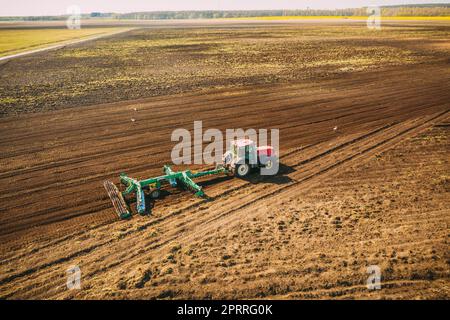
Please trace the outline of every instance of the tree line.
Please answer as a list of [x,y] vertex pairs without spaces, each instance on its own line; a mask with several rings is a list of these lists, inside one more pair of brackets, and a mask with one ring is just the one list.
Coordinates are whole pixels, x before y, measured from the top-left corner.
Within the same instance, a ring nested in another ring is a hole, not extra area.
[[[215,10],[195,11],[166,11],[144,12],[138,12],[122,14],[93,12],[93,13],[80,15],[82,19],[99,18],[125,19],[140,20],[158,20],[181,19],[205,19],[228,18],[265,17],[298,16],[341,16],[345,17],[358,16],[368,16],[367,7],[361,8],[340,9],[330,10],[307,9],[295,10],[246,10],[224,11]],[[381,7],[381,15],[389,17],[402,16],[450,16],[450,4],[425,4],[423,5],[412,5],[390,6]],[[65,14],[60,16],[41,16],[19,17],[0,17],[0,21],[41,21],[64,20],[68,18]]]

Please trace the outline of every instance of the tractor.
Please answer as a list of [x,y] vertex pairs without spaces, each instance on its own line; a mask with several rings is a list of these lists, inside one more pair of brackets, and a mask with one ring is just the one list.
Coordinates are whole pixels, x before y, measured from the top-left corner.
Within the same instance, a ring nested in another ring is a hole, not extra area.
[[124,173],[120,174],[120,181],[126,190],[121,191],[114,183],[108,180],[104,181],[104,186],[119,217],[123,219],[131,218],[131,211],[128,204],[130,196],[136,199],[136,206],[138,214],[146,214],[149,208],[147,208],[145,198],[147,193],[153,199],[159,198],[161,186],[168,184],[173,187],[180,186],[190,190],[198,197],[204,197],[206,196],[201,187],[192,179],[221,174],[233,174],[238,177],[242,178],[247,176],[253,168],[261,168],[272,169],[278,159],[273,148],[269,146],[256,147],[256,143],[249,139],[239,139],[232,142],[230,150],[225,153],[223,157],[223,163],[217,164],[216,168],[210,170],[195,172],[189,170],[183,171],[173,171],[169,166],[165,165],[163,169],[163,175],[142,180],[137,180],[128,176]]
[[257,147],[255,141],[248,139],[239,139],[231,142],[229,150],[223,155],[223,166],[229,171],[234,173],[238,177],[243,178],[249,175],[253,168],[265,168],[269,170],[272,169],[278,158],[273,147],[271,146],[263,146]]

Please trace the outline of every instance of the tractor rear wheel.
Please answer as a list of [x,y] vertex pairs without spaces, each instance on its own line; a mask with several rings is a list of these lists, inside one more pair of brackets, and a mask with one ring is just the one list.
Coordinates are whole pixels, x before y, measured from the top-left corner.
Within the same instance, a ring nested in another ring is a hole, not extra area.
[[[264,160],[260,162],[260,166],[262,166],[266,171],[267,172],[271,171],[275,169],[274,167],[278,161],[278,158],[274,156],[270,156],[272,157],[266,157],[263,159],[261,160]],[[274,174],[276,173],[275,171]]]
[[248,164],[244,163],[245,164],[237,164],[235,170],[235,175],[242,178],[247,176],[250,172],[250,167]]
[[272,166],[274,165],[272,160],[270,159],[266,162],[265,167],[266,169],[270,170],[274,167]]

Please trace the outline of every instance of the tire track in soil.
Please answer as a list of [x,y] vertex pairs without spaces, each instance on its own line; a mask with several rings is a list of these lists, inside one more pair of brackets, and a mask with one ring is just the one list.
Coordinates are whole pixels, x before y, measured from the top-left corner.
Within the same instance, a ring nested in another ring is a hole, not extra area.
[[[352,154],[343,160],[333,163],[325,168],[319,168],[319,170],[297,180],[298,178],[296,174],[292,175],[294,182],[285,186],[279,187],[272,192],[268,191],[263,194],[255,192],[250,195],[252,199],[243,203],[235,208],[220,215],[214,216],[211,220],[207,221],[207,225],[212,225],[212,222],[243,208],[252,205],[256,202],[279,193],[296,185],[306,182],[315,177],[323,174],[334,168],[343,164],[346,162],[351,160],[360,155],[370,151],[386,143],[407,133],[412,130],[422,127],[424,123],[419,123],[419,124],[405,130],[385,140],[378,142],[363,150]],[[354,144],[367,138],[369,138],[374,134],[378,133],[391,127],[390,125],[347,142],[343,144],[321,153],[311,158],[299,162],[291,167],[296,168],[303,165],[320,159],[338,150]],[[236,192],[243,188],[244,188],[250,185],[246,184],[231,192]],[[152,250],[161,247],[157,244],[151,247]],[[445,116],[446,112],[435,117],[437,118]],[[435,118],[427,120],[424,122],[426,123],[435,119]],[[169,244],[173,239],[165,241]],[[179,230],[172,232],[178,234]],[[267,189],[265,186],[260,189]],[[254,194],[258,194],[260,196],[254,196]]]
[[[59,217],[50,218],[36,224],[33,224],[33,226],[51,223],[64,220],[61,216],[61,211],[58,212],[57,208],[54,208],[49,211],[43,210],[42,209],[40,214],[39,211],[35,213],[33,219],[39,218],[39,215],[46,216],[49,213],[53,212],[55,216],[58,215]],[[74,181],[69,179],[67,183],[58,183],[57,186],[59,188],[66,186],[66,190],[69,192],[70,188],[75,188],[80,180],[85,182],[91,180],[95,181],[95,179],[106,178],[109,176],[107,175],[96,175],[89,178],[80,178]],[[100,202],[106,199],[104,196],[99,199],[90,199],[86,202],[92,203],[96,201],[100,201],[95,205],[99,208],[106,208],[105,206],[101,206]],[[51,188],[52,187],[44,182],[42,184],[43,188],[30,189],[29,192],[35,192],[39,190]],[[144,170],[155,167],[155,165],[134,166],[136,170]],[[11,199],[18,196],[18,193],[8,195],[8,194],[1,196],[7,199]],[[81,216],[83,213],[81,214],[71,214],[66,216],[66,218],[73,218]],[[17,223],[17,219],[20,218],[20,215],[14,215],[13,219],[14,219],[13,223]],[[90,210],[85,210],[84,214],[94,213]],[[31,225],[21,227],[21,230],[31,227]],[[10,233],[19,230],[10,230],[9,234]],[[23,215],[27,216],[26,211]],[[138,149],[144,149],[148,147],[143,148]],[[23,204],[19,205],[23,207]]]
[[[175,216],[177,216],[192,209],[197,208],[207,201],[201,201],[196,203],[180,209],[173,212],[169,215],[158,219],[155,219],[148,223],[140,226],[138,231],[133,232],[138,233],[145,230],[149,227],[163,222]],[[0,285],[4,284],[16,279],[30,274],[38,270],[52,266],[60,261],[60,259],[54,261],[34,268],[30,270],[26,270],[19,274],[0,280]],[[244,184],[222,193],[212,198],[215,199],[226,196],[232,193],[238,192],[241,189],[246,187],[251,184],[244,182]],[[108,240],[103,243],[95,245],[94,248],[97,248],[108,244],[111,242]],[[86,252],[90,252],[90,250],[83,250],[78,252],[78,254],[73,254],[72,257],[76,257],[80,254],[82,254]],[[295,154],[295,152],[291,152],[290,155]],[[352,139],[346,143],[353,141]],[[299,153],[302,149],[300,147]],[[379,132],[379,129],[375,130]],[[327,153],[328,150],[324,152]]]
[[[242,115],[251,116],[255,116],[262,112],[268,113],[271,120],[280,119],[280,121],[271,123],[273,127],[288,128],[314,124],[340,118],[351,115],[355,115],[358,109],[355,105],[347,106],[348,114],[337,117],[333,117],[329,119],[322,119],[318,121],[308,122],[293,125],[283,125],[285,121],[280,115],[281,112],[286,112],[298,109],[298,103],[301,102],[301,107],[305,108],[313,106],[319,106],[327,102],[327,99],[314,100],[308,103],[304,101],[304,96],[292,98],[280,97],[280,92],[273,94],[276,98],[265,100],[243,103],[242,99],[247,97],[240,97],[231,103],[225,108],[228,112],[246,107],[252,108],[269,103],[276,103],[277,109],[260,110],[252,112],[242,112]],[[0,173],[0,179],[9,177],[20,174],[31,173],[66,165],[74,164],[118,154],[116,150],[102,152],[94,151],[89,154],[80,156],[75,159],[69,157],[49,163],[38,164],[30,168],[20,168]],[[110,140],[113,138],[126,137],[131,137],[127,141],[127,147],[122,147],[120,152],[127,153],[166,145],[161,141],[143,144],[133,137],[137,134],[148,132],[148,128],[143,128],[131,130],[126,130],[114,128],[114,124],[108,119],[104,127],[111,131],[117,131],[122,132],[120,136],[116,134],[113,136],[89,138],[93,140],[105,139]],[[223,127],[228,127],[235,122],[236,113],[229,116],[220,117],[220,122],[214,123],[213,127],[218,127],[221,123]],[[89,124],[92,132],[88,132],[78,126],[74,132],[70,130],[70,135],[90,133],[86,137],[92,137],[92,133],[97,131],[102,128],[97,122],[94,131]],[[152,135],[155,136],[155,131],[164,133],[173,126],[165,124],[166,125],[152,126]],[[31,138],[35,139],[39,137],[35,134],[32,136],[18,137],[16,141],[9,141],[5,139],[1,141],[9,145],[14,142],[26,141]],[[43,137],[58,135],[60,137],[69,130],[65,127],[61,133],[52,129],[45,133]],[[194,102],[195,109],[191,112],[194,112],[208,106],[201,99],[196,103]],[[176,116],[180,112],[171,112],[170,114],[164,111],[159,112],[165,114],[160,120]],[[158,121],[151,114],[145,118],[140,118],[139,121]],[[193,121],[186,121],[182,123],[176,123],[180,127],[189,127]],[[5,159],[19,155],[3,153],[1,159]],[[361,114],[373,105],[367,104],[362,107]],[[389,95],[387,94],[383,97],[387,100],[398,94],[398,92]],[[214,109],[211,118],[214,118],[219,110]],[[23,154],[29,154],[30,150],[28,148]],[[339,99],[347,99],[350,97],[346,96]],[[388,108],[385,106],[378,109]],[[83,139],[83,142],[90,139]]]
[[[223,110],[226,110],[232,108],[241,108],[245,106],[257,106],[263,104],[267,104],[267,102],[271,102],[272,100],[259,99],[259,95],[256,99],[256,102],[254,97],[253,100],[255,102],[250,103],[242,104],[242,100],[238,105],[234,102],[239,101],[244,97],[240,96],[234,101]],[[76,132],[83,134],[88,129],[92,130],[92,131],[97,133],[99,128],[102,128],[96,120],[96,125],[94,129],[92,125],[88,125],[87,128],[83,128],[83,125],[78,125],[76,129],[80,129]],[[45,135],[56,135],[60,136],[66,133],[72,134],[72,132],[68,132],[67,127],[63,127],[61,132],[55,129],[53,125],[51,130],[45,131]],[[203,103],[203,98],[199,96],[200,100],[196,103],[199,105],[195,105],[195,101],[193,103],[195,106],[194,112],[195,112],[208,105]],[[356,90],[355,89],[351,90],[346,90],[346,98],[352,99],[358,96],[358,92],[351,92]],[[36,132],[33,132],[26,136],[18,136],[19,141],[27,140],[32,138],[36,138]],[[270,96],[275,95],[276,98],[280,93],[284,93],[283,90],[287,90],[286,93],[289,93],[289,89],[281,89],[277,94],[271,93],[265,93],[263,92],[259,94],[263,96],[266,94]],[[156,109],[155,112],[162,113],[165,117],[172,116],[177,113],[172,112],[169,114],[162,110]],[[327,102],[327,99],[311,100],[310,103],[316,105],[322,102]],[[104,127],[111,128],[113,119],[109,119],[104,123]],[[168,104],[177,108],[181,102],[177,103],[172,102]],[[387,101],[394,96],[390,96],[391,94],[385,93],[383,94],[388,98]],[[283,99],[277,98],[272,101],[278,102],[286,99],[285,96]],[[130,131],[123,135],[127,136],[136,132]],[[144,119],[146,120],[154,120],[150,114],[150,117]],[[13,141],[3,140],[1,140],[9,144]],[[129,113],[129,109],[125,111],[121,111],[121,113]],[[121,117],[120,119],[114,123],[123,122]],[[403,92],[394,92],[392,95],[398,94]],[[308,96],[314,95],[314,93],[309,93]],[[212,100],[211,99],[207,99],[208,103]],[[306,102],[304,106],[309,106]],[[112,130],[117,131],[121,132],[121,130]],[[142,129],[134,129],[138,130],[142,131]],[[189,103],[188,105],[185,107],[189,107]],[[36,129],[40,131],[40,128]],[[304,93],[302,92],[302,93],[304,97]],[[278,109],[275,111],[279,111]],[[71,158],[67,159],[70,160]]]
[[[298,174],[293,174],[294,182],[276,190],[272,190],[251,199],[238,206],[233,208],[233,204],[240,201],[233,201],[231,209],[202,222],[189,227],[195,234],[187,232],[179,233],[180,229],[186,229],[186,226],[175,226],[179,228],[175,230],[173,224],[179,224],[175,221],[168,225],[168,229],[174,230],[175,236],[166,240],[162,243],[156,244],[149,248],[153,250],[153,254],[164,251],[163,248],[175,240],[181,241],[196,240],[212,228],[215,229],[225,225],[230,226],[230,219],[235,221],[239,220],[240,216],[231,214],[275,194],[284,193],[289,190],[294,186],[307,182],[318,176],[321,176],[335,168],[342,165],[375,149],[379,152],[378,148],[394,140],[401,140],[405,134],[417,132],[424,129],[428,123],[446,115],[448,111],[444,112],[431,118],[426,118],[417,124],[413,120],[412,124],[389,125],[347,142],[337,147],[332,148],[313,157],[296,163],[294,167],[302,166],[306,164],[311,163],[342,149],[347,156],[343,159],[337,162],[332,163],[324,168],[319,166],[317,171],[311,173],[301,178],[303,171]],[[139,259],[135,260],[139,256],[126,257],[126,261],[131,259],[135,263],[139,263]],[[392,137],[385,131],[393,127],[397,130],[392,130]],[[95,272],[86,276],[91,277],[99,273]],[[2,280],[0,283],[3,284],[9,281]],[[356,150],[358,147],[363,147],[363,150]],[[50,263],[44,267],[52,266],[54,264]],[[249,185],[245,185],[238,188],[244,188]],[[190,208],[199,206],[201,204],[197,204]],[[216,222],[221,219],[220,225]],[[105,270],[112,269],[106,266]],[[376,135],[381,132],[380,137]],[[29,273],[25,273],[22,275],[29,275]],[[388,135],[387,139],[382,138]],[[55,260],[55,265],[59,262]],[[125,267],[122,263],[121,268]],[[113,264],[117,265],[117,261]],[[257,184],[256,189],[259,189]],[[252,211],[257,213],[257,210]],[[246,218],[249,218],[247,213]],[[260,194],[256,192],[254,194]]]
[[[32,253],[37,253],[41,250],[54,246],[71,238],[74,238],[81,235],[85,233],[84,229],[83,231],[79,231],[65,236],[56,240],[47,243],[40,247],[34,248]],[[320,143],[316,143],[310,145],[294,149],[282,155],[279,159],[284,159],[296,153],[309,149],[318,145]],[[11,261],[11,259],[20,259],[26,256],[28,253],[20,255],[12,257],[14,258],[1,260],[0,265],[4,264]],[[110,221],[106,221],[90,229],[91,231],[102,227],[110,223]],[[178,195],[183,197],[183,199],[192,197],[189,195]],[[212,169],[213,167],[205,168],[205,170]],[[194,207],[197,205],[192,205],[189,207]],[[205,184],[199,183],[203,186]],[[108,210],[110,207],[108,204]],[[182,209],[188,209],[187,207]],[[107,197],[104,198],[107,199]],[[158,220],[161,221],[163,220]]]
[[[328,112],[331,115],[335,114],[339,118],[340,113],[336,111],[354,104],[363,111],[366,104],[367,115],[361,112],[359,116],[354,118],[350,117],[348,124],[355,128],[353,133],[358,132],[370,131],[377,126],[382,126],[387,123],[396,121],[401,122],[411,118],[432,113],[438,110],[442,110],[445,105],[445,97],[448,96],[446,85],[443,86],[434,81],[422,83],[423,79],[420,82],[420,86],[418,86],[419,82],[410,81],[409,73],[401,68],[397,72],[396,77],[392,77],[383,81],[381,87],[377,80],[382,75],[386,73],[373,73],[366,75],[352,75],[344,79],[328,82],[328,84],[320,84],[316,87],[322,89],[328,86],[334,90],[343,90],[342,95],[337,94],[333,95],[333,91],[327,93],[321,92],[321,99],[307,99],[302,102],[307,106],[301,109],[305,113],[298,112],[297,120],[311,119],[311,123],[321,123],[321,121]],[[115,223],[111,223],[107,209],[103,209],[102,204],[105,198],[105,195],[92,197],[92,191],[85,200],[86,209],[90,205],[98,206],[95,212],[81,214],[77,218],[69,219],[68,224],[60,223],[52,223],[42,228],[36,228],[28,230],[28,233],[24,233],[20,235],[23,238],[16,241],[19,245],[21,239],[24,243],[28,242],[41,241],[43,244],[42,249],[39,247],[33,247],[33,253],[40,252],[40,250],[48,250],[47,254],[52,257],[51,250],[54,244],[60,244],[62,248],[66,242],[60,239],[70,240],[73,236],[82,238],[84,232],[76,229],[86,227],[91,220],[93,225],[84,230],[106,230],[110,228],[118,228],[121,222]],[[177,212],[184,209],[177,206],[175,201],[179,200],[190,199],[190,195],[182,194],[177,194],[172,197],[167,198],[167,205],[161,208],[156,208],[154,217],[156,222],[151,221],[149,226],[147,221],[134,221],[128,226],[144,229],[159,225],[170,226],[169,222],[174,218],[169,215],[164,219],[165,216],[160,214],[168,208],[172,212]],[[319,140],[310,139],[306,141],[298,138],[306,131],[299,130],[304,123],[302,121],[298,125],[285,125],[286,116],[279,116],[269,120],[275,120],[287,127],[293,128],[289,133],[294,137],[287,142],[287,150],[296,145],[302,144],[321,143],[312,148],[315,152],[319,152],[317,149],[323,148],[331,137],[322,130],[317,130],[313,133],[321,137]],[[114,123],[114,130],[128,127],[119,123],[123,120],[123,116],[129,114],[131,110],[120,110],[120,108],[130,106],[128,101],[127,103],[117,103],[99,107],[108,115],[104,117]],[[54,128],[61,127],[57,131],[64,135],[63,144],[69,144],[70,139],[74,139],[78,134],[82,139],[82,129],[74,131],[72,126],[66,131],[71,132],[65,135],[62,133],[68,128],[64,128],[64,120],[71,119],[76,112],[64,110],[63,111],[51,113],[59,121],[58,126],[50,125]],[[32,123],[38,119],[42,119],[42,123],[45,124],[45,119],[49,118],[50,114],[41,114],[23,117],[24,121],[17,122],[17,119],[2,119],[0,122],[4,130],[11,129],[22,126],[27,127]],[[83,205],[83,201],[77,202],[76,197],[84,197],[85,189],[70,184],[66,187],[67,192],[72,192],[74,196],[69,200],[67,213],[71,214],[75,208],[81,209],[80,204]],[[226,200],[236,195],[232,192],[223,187],[230,185],[230,182],[220,182],[216,185],[208,186],[207,193],[216,193],[217,200],[221,192],[225,201]],[[194,203],[190,200],[188,200],[190,206],[202,219],[207,224],[207,211],[213,207],[215,203]],[[292,112],[297,110],[295,106],[289,106],[289,103],[297,103],[295,98],[285,105],[286,109],[285,111],[277,109],[277,106],[268,106],[264,112],[271,110],[272,114],[276,114],[276,112],[283,112],[290,113],[292,119]],[[77,124],[83,124],[83,121],[90,118],[94,113],[98,111],[99,106],[82,109],[80,120]],[[7,266],[7,264],[14,261],[19,256],[23,258],[27,256],[26,250],[18,251],[19,255],[9,257],[7,263],[2,259],[1,265]],[[361,99],[357,99],[365,91],[359,88],[362,79],[370,83],[371,88]],[[116,135],[100,130],[100,137],[100,141],[104,141],[109,136],[117,137],[121,135]],[[139,170],[149,170],[148,172],[153,172],[152,166],[147,165],[143,165],[134,170],[139,174],[145,174]],[[310,163],[303,163],[300,168],[308,167],[311,172],[318,169],[312,164],[318,161]],[[42,241],[40,232],[44,238],[53,234],[52,228],[55,230],[54,236],[60,236],[54,240],[48,240]],[[180,211],[177,218],[181,220],[187,218],[186,215],[191,209],[187,209],[184,211]],[[138,238],[138,233],[132,232],[124,236],[128,239]],[[325,105],[330,102],[329,98],[336,98],[338,102],[329,108]],[[441,82],[448,77],[447,73],[443,72],[438,65],[437,73],[442,72]],[[151,112],[152,104],[147,104],[144,109],[148,117]],[[408,82],[408,86],[395,86],[397,81],[403,80]],[[146,128],[133,128],[135,133],[140,134],[145,133]],[[94,251],[108,250],[106,241],[104,246],[95,247]],[[425,74],[432,73],[431,70],[416,70],[421,73],[421,77],[425,78]],[[30,126],[33,128],[37,128],[36,132],[30,132],[30,136],[40,131],[40,128],[45,128],[45,126]],[[29,148],[29,141],[25,141],[19,148]],[[84,185],[91,190],[97,190],[97,187],[92,184]],[[389,99],[395,98],[395,92],[403,100],[389,101]],[[351,98],[347,101],[338,98],[348,94]],[[12,177],[19,181],[26,182],[26,177]],[[64,216],[65,212],[59,212],[55,211],[54,217],[60,216]],[[377,104],[381,106],[377,115],[373,115]],[[322,104],[315,111],[313,107],[319,100]],[[239,187],[239,182],[233,181],[231,184],[233,188]],[[310,112],[319,112],[320,114],[315,117],[310,116]],[[39,274],[40,270],[38,267],[30,276]],[[305,156],[309,154],[312,158],[312,154],[306,150],[306,152],[299,152]],[[4,209],[0,214],[4,217],[9,212]],[[111,144],[106,143],[101,148],[111,148]],[[307,93],[312,96],[318,93],[313,90]],[[196,108],[193,107],[192,110],[204,111],[202,107]],[[51,265],[41,270],[44,272],[53,267]],[[135,167],[136,162],[123,165]],[[71,256],[74,252],[69,250],[65,256]],[[131,140],[124,139],[120,144],[125,144]],[[298,86],[289,86],[290,90],[295,90]],[[110,266],[117,265],[117,262],[113,262],[109,261]],[[179,107],[176,103],[172,103],[171,108]],[[292,158],[295,164],[296,157],[294,152]],[[157,162],[165,160],[158,156]],[[248,189],[254,190],[254,186],[249,185]],[[185,224],[184,229],[189,228],[190,224]],[[175,225],[180,231],[184,228]],[[308,87],[308,85],[300,86],[303,89]],[[241,191],[247,189],[247,187],[241,187]],[[122,244],[121,249],[126,250],[125,246]],[[38,263],[35,265],[45,265],[48,261],[42,264]],[[114,162],[121,159],[120,158],[114,158]],[[218,97],[214,97],[210,100],[214,101]],[[61,154],[65,154],[62,150],[58,150]],[[133,248],[140,247],[136,243]],[[418,104],[417,101],[427,101]],[[40,139],[45,139],[45,133]],[[352,133],[348,131],[347,135],[350,136]],[[86,148],[87,153],[92,149]],[[141,157],[146,155],[141,156],[138,151],[137,156]],[[75,254],[72,259],[79,257]],[[135,240],[141,245],[143,244],[136,239]],[[54,144],[58,146],[59,140]],[[7,237],[2,239],[10,241]],[[263,98],[260,103],[265,103]],[[154,241],[147,242],[151,245]],[[378,97],[382,92],[382,98]],[[56,193],[53,198],[57,199]],[[323,108],[325,112],[320,113]],[[229,117],[231,123],[233,118]],[[21,206],[16,203],[17,208]],[[33,210],[31,206],[28,211]],[[165,116],[171,113],[164,113]],[[7,200],[14,200],[12,197]],[[159,223],[157,219],[162,219]],[[162,251],[165,246],[161,246]],[[58,234],[57,229],[61,230]],[[250,125],[255,122],[249,122]],[[166,128],[171,126],[162,126]],[[100,148],[98,152],[103,151]],[[61,168],[64,170],[64,164]],[[313,177],[312,180],[318,180]],[[206,208],[205,205],[211,205]],[[102,271],[108,271],[107,268]],[[164,104],[163,97],[161,100]],[[207,109],[205,114],[208,115]],[[329,172],[333,171],[332,167]],[[175,209],[172,211],[171,206]],[[80,222],[83,226],[78,225]],[[98,131],[90,131],[91,133]],[[290,158],[286,158],[287,162]],[[125,132],[124,136],[128,135]],[[181,196],[177,199],[176,196]],[[55,201],[51,198],[50,201]],[[200,93],[197,97],[202,95]],[[36,198],[36,201],[40,199]],[[207,105],[206,103],[203,108]],[[38,171],[33,172],[38,173]]]
[[[319,143],[315,143],[306,147],[298,148],[292,151],[285,155],[280,156],[282,161],[289,156],[296,153],[301,152],[314,146]],[[102,199],[104,203],[95,206],[106,209],[110,207],[109,202],[104,200],[108,200],[107,196],[103,195]],[[87,213],[92,212],[96,212],[96,210],[86,209],[85,211],[81,211],[81,213],[75,214],[74,213],[73,217],[80,216]],[[218,195],[226,195],[233,191],[237,190],[249,184],[250,183],[246,183],[238,188],[231,189],[225,192]],[[49,224],[55,222],[62,221],[61,217],[58,216],[54,219],[50,219],[47,221]],[[188,210],[198,206],[204,202],[200,202],[183,209],[182,211]],[[35,213],[34,216],[46,215],[47,211],[44,210],[39,213]],[[189,194],[187,195],[181,195],[183,199],[189,198],[192,196]],[[7,234],[15,232],[19,230],[19,229],[12,230],[10,229]],[[221,188],[223,185],[219,184],[212,188]],[[216,197],[210,197],[211,201],[217,199],[217,195]],[[18,218],[16,216],[11,218],[12,221],[14,221]],[[56,212],[61,208],[56,208],[55,211]],[[375,132],[379,131],[381,129],[376,129]],[[387,125],[385,128],[389,127],[391,125]],[[91,202],[91,206],[93,205]]]

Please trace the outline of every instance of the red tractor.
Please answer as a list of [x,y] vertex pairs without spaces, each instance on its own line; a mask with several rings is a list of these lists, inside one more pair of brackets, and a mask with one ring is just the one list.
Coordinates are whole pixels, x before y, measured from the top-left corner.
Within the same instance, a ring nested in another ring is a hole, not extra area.
[[223,157],[223,166],[233,173],[238,177],[245,177],[255,168],[264,168],[270,171],[278,161],[278,157],[275,152],[274,148],[271,146],[263,146],[257,147],[255,142],[249,139],[239,139],[231,142],[230,150],[225,153]]

